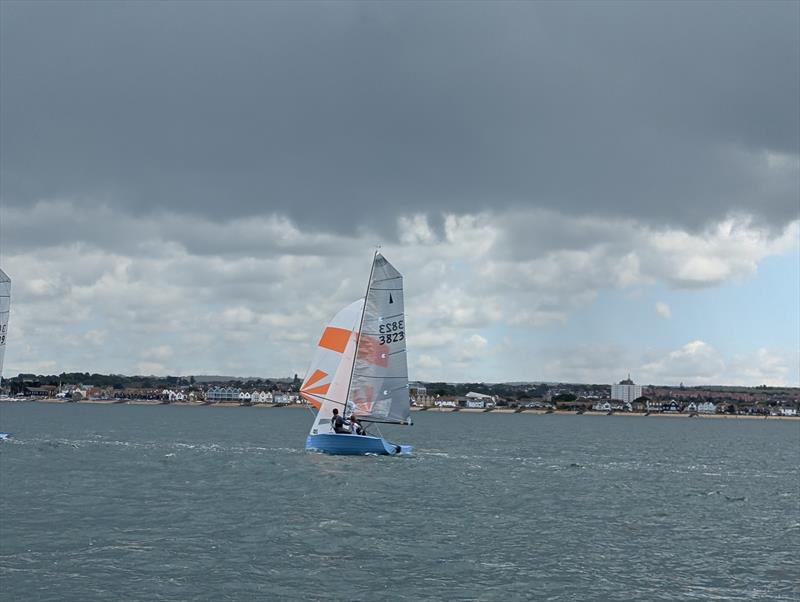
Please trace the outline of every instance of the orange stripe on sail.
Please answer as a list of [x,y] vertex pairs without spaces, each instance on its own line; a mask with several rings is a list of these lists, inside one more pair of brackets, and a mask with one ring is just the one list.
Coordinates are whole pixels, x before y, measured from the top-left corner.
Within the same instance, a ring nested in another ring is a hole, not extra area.
[[327,376],[327,373],[321,370],[317,369],[301,388],[304,389],[308,387],[313,385],[326,376]]
[[323,395],[327,393],[330,387],[330,384],[325,384],[312,388],[308,389],[304,389],[304,392],[310,394]]
[[335,351],[339,353],[343,353],[349,340],[351,334],[350,330],[330,326],[325,329],[319,342],[319,346],[325,348]]
[[301,390],[301,396],[309,403],[317,409],[320,409],[322,405],[320,401],[309,395],[307,395],[303,392]]

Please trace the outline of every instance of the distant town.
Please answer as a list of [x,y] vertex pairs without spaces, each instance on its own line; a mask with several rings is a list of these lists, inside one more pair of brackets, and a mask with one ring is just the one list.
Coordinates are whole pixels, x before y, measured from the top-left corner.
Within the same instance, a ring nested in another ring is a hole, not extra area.
[[[758,386],[754,387],[719,386],[682,386],[638,385],[629,377],[613,384],[579,384],[530,382],[514,383],[471,383],[415,382],[410,385],[410,398],[413,409],[449,411],[507,411],[635,413],[646,414],[713,414],[796,417],[800,408],[800,388]],[[297,375],[289,378],[239,378],[220,376],[133,376],[80,373],[63,373],[58,375],[21,374],[4,380],[0,389],[0,401],[43,400],[66,402],[92,402],[119,403],[134,402],[256,406],[300,406],[306,404],[299,392],[300,380]]]

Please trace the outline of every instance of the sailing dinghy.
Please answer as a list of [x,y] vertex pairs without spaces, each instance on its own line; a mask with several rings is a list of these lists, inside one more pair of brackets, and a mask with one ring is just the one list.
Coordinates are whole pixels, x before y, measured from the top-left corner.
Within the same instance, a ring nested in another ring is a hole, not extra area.
[[413,447],[392,443],[381,436],[335,433],[332,425],[333,409],[348,419],[353,413],[364,427],[377,429],[378,424],[411,424],[408,381],[402,275],[377,251],[374,257],[365,298],[352,303],[338,312],[323,331],[314,359],[300,389],[300,394],[317,411],[306,442],[306,449],[333,454],[362,455],[366,454],[389,455],[410,453]]

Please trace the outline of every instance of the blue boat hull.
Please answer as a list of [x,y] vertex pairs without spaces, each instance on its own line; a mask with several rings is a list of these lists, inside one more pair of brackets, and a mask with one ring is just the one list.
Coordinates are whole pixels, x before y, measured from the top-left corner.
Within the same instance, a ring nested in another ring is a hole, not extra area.
[[306,443],[306,449],[337,455],[364,455],[368,454],[385,455],[407,454],[412,452],[412,446],[405,446],[397,445],[379,437],[345,434],[318,434],[308,436]]

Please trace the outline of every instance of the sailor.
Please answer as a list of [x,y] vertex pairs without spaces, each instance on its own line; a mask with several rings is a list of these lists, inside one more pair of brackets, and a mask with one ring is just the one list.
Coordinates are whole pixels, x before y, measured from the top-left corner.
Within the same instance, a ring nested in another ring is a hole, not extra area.
[[349,421],[351,428],[351,433],[359,435],[366,435],[366,431],[363,427],[358,421],[355,414],[351,414]]
[[333,411],[333,415],[331,419],[331,424],[333,429],[335,433],[344,434],[349,434],[350,430],[345,426],[345,422],[343,418],[339,413],[338,409],[334,407]]

